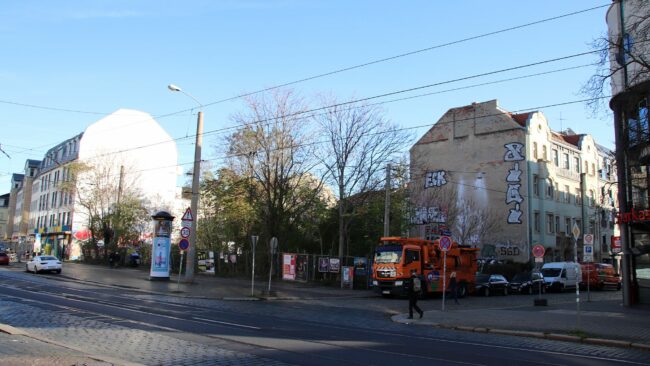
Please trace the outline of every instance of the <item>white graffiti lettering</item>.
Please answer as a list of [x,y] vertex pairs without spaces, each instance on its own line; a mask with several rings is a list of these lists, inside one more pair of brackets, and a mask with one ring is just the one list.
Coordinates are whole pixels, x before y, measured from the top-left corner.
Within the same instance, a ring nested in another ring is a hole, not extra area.
[[445,177],[446,172],[443,170],[438,170],[440,171],[428,172],[426,173],[425,182],[425,188],[438,187],[445,185],[447,181]]
[[514,142],[513,143],[505,144],[506,151],[504,155],[504,162],[515,162],[513,168],[508,171],[508,175],[506,177],[507,186],[506,199],[506,204],[516,203],[514,208],[509,208],[509,213],[507,219],[507,224],[522,224],[521,218],[523,214],[521,210],[521,203],[523,202],[523,198],[520,192],[522,171],[520,169],[518,161],[526,160],[523,151],[524,144]]
[[519,168],[519,163],[515,163],[514,165],[514,169],[509,170],[509,173],[506,179],[507,182],[521,182],[521,178],[522,172]]
[[514,202],[518,204],[520,204],[523,200],[523,198],[520,193],[519,189],[521,188],[521,184],[509,184],[508,187],[506,195],[506,204],[509,204]]
[[520,209],[520,204],[516,204],[514,209],[510,209],[507,221],[508,224],[522,224],[521,218],[523,213]]
[[523,144],[519,143],[510,143],[503,146],[506,148],[506,152],[504,156],[504,161],[508,162],[515,161],[522,161],[525,159],[523,153],[522,154],[523,148]]

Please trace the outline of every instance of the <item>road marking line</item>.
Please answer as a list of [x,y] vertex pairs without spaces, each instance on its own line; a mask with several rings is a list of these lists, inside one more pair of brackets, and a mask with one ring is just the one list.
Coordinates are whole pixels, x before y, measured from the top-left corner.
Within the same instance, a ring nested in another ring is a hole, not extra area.
[[192,317],[192,319],[203,321],[220,324],[224,325],[228,325],[238,327],[246,328],[251,329],[260,330],[263,328],[258,327],[250,326],[239,324],[226,322],[213,320],[212,319],[208,319],[196,317]]

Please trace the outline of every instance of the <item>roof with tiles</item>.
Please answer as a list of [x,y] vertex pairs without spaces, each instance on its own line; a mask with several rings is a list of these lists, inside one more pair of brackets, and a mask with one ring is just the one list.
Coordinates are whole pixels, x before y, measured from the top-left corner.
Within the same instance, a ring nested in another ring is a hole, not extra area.
[[517,123],[523,127],[526,127],[526,123],[528,120],[531,114],[535,113],[533,112],[525,112],[527,113],[511,114],[511,116]]

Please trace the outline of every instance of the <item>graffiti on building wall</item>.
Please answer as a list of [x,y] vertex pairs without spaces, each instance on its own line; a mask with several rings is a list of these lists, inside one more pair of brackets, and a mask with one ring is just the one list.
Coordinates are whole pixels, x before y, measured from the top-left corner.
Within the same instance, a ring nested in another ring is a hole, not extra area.
[[419,225],[430,223],[446,223],[446,216],[444,212],[440,208],[436,207],[417,207],[411,219],[411,223]]
[[444,170],[437,170],[439,171],[428,172],[426,173],[425,180],[424,188],[439,187],[444,186],[447,182],[447,181],[445,177],[446,173]]
[[506,177],[507,188],[506,195],[506,205],[514,204],[514,208],[510,206],[507,220],[507,224],[522,224],[521,218],[523,214],[521,207],[523,200],[520,190],[521,188],[521,181],[522,171],[518,162],[526,160],[523,150],[524,144],[513,142],[513,143],[505,144],[504,146],[506,150],[504,157],[504,162],[513,162],[513,168],[509,170],[508,174]]

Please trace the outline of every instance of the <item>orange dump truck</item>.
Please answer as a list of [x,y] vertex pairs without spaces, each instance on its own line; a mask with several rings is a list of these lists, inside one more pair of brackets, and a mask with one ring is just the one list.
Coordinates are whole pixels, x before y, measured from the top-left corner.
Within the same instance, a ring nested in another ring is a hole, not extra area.
[[[409,280],[411,271],[415,270],[419,276],[424,279],[422,286],[427,293],[443,293],[443,252],[439,250],[438,239],[434,241],[414,238],[392,237],[383,237],[380,244],[376,249],[372,268],[373,284],[375,290],[384,296],[397,295],[406,295],[406,286]],[[477,271],[477,257],[479,249],[462,246],[453,241],[451,248],[447,251],[446,262],[446,283],[448,288],[450,274],[453,270],[457,274],[458,294],[462,297],[473,292],[475,288],[475,275]]]

